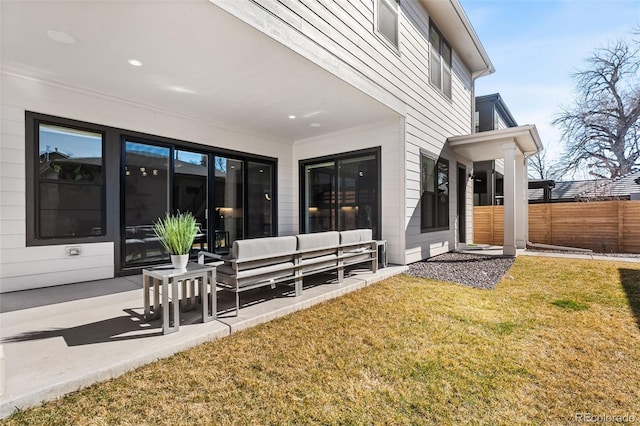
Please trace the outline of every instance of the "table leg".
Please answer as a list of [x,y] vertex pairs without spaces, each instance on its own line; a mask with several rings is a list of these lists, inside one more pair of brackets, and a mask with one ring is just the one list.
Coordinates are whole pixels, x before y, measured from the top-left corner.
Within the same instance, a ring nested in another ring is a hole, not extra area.
[[[169,334],[179,330],[179,308],[178,285],[175,281],[164,278],[162,282],[163,318],[163,334]],[[168,290],[169,285],[171,286],[172,296],[171,308],[170,309]],[[169,317],[172,312],[172,318]]]
[[188,302],[186,298],[186,289],[187,285],[186,280],[182,280],[178,282],[180,282],[182,291],[180,300],[179,301],[180,307],[183,313],[187,310],[188,306]]
[[[205,323],[211,321],[216,318],[217,310],[217,306],[215,282],[213,280],[210,272],[206,272],[199,278],[200,282],[200,296],[202,303],[202,322]],[[209,306],[209,287],[211,287],[211,309]]]
[[194,278],[181,280],[181,286],[182,292],[180,302],[182,312],[190,311],[195,309],[196,305],[195,285]]
[[143,284],[144,312],[144,319],[148,321],[150,318],[150,297],[149,293],[150,289],[149,283],[150,277],[147,275],[143,275]]
[[158,318],[160,313],[160,287],[161,285],[159,280],[155,278],[151,278],[151,283],[153,284],[154,292],[153,316],[153,318]]

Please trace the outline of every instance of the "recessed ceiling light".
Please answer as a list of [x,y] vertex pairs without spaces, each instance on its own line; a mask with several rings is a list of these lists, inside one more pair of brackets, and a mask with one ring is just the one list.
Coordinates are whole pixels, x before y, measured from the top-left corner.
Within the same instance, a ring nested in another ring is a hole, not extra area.
[[294,115],[289,115],[288,118],[290,119],[294,119],[297,117]]
[[138,60],[134,59],[129,59],[128,62],[130,65],[138,67],[142,66],[142,62]]
[[76,41],[74,37],[65,32],[56,30],[51,30],[47,31],[47,36],[51,39],[59,43],[64,44],[71,45],[76,43]]
[[186,88],[182,86],[181,86],[169,85],[171,86],[166,86],[167,89],[174,92],[181,93],[192,94],[196,94],[197,92],[191,89]]
[[310,127],[312,127],[316,128],[322,126],[318,123],[312,123],[311,122]]

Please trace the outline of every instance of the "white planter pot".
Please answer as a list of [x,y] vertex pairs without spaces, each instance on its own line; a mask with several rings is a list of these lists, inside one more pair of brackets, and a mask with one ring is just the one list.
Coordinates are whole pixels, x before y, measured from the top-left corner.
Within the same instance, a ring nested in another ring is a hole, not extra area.
[[189,254],[185,254],[183,255],[171,255],[171,262],[174,268],[177,269],[186,269],[187,264],[189,259]]

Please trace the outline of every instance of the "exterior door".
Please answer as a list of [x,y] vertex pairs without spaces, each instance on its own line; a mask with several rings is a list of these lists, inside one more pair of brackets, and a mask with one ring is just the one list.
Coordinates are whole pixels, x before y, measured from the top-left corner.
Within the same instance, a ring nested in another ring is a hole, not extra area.
[[458,163],[458,180],[457,201],[458,223],[458,241],[462,243],[466,243],[466,195],[467,177],[466,168],[462,165]]
[[180,149],[176,149],[174,157],[173,190],[172,199],[173,211],[186,212],[191,212],[198,224],[198,230],[191,255],[192,259],[197,257],[197,250],[208,250],[208,154],[204,153]]
[[124,179],[123,214],[124,223],[123,242],[123,268],[130,268],[165,261],[169,258],[153,231],[153,224],[170,209],[170,176],[171,148],[132,141],[125,141],[124,155],[125,173]]
[[345,154],[329,159],[308,160],[301,163],[300,171],[301,189],[301,232],[308,233],[336,230],[340,231],[363,228],[372,228],[374,238],[379,238],[380,203],[379,196],[380,181],[379,177],[379,150],[367,150],[367,152]]

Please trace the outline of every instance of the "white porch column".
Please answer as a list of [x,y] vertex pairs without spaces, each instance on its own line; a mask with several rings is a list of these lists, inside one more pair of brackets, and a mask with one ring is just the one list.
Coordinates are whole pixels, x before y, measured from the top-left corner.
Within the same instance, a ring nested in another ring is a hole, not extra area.
[[504,230],[503,253],[506,256],[516,256],[516,225],[515,221],[516,211],[516,142],[511,142],[503,144],[504,168]]
[[515,178],[516,182],[515,195],[515,219],[516,225],[515,244],[518,249],[525,249],[527,240],[528,228],[528,203],[527,199],[528,192],[528,188],[526,168],[526,160],[523,154],[519,152],[516,154],[515,165]]

